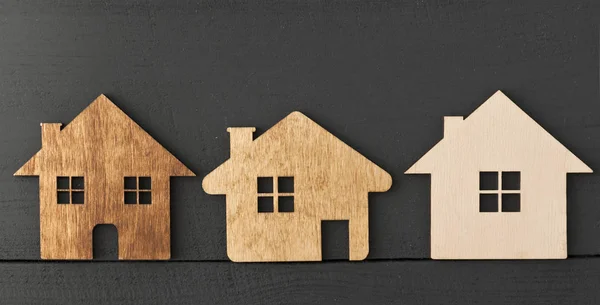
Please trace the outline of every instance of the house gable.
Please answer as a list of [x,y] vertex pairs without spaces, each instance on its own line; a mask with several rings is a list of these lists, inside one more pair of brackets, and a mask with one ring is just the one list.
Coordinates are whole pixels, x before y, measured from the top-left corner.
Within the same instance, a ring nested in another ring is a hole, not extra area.
[[[276,163],[279,171],[292,172],[295,159],[302,158],[307,166],[323,166],[319,160],[335,156],[343,159],[347,168],[361,167],[361,174],[369,179],[361,179],[367,183],[367,189],[371,192],[386,192],[391,186],[392,180],[389,174],[300,112],[293,112],[246,146],[242,154],[231,152],[232,157],[206,176],[203,181],[203,189],[210,194],[225,194],[235,186],[237,177],[233,174],[236,168],[248,166],[260,167]],[[261,158],[264,162],[254,162]]]
[[[96,100],[83,111],[69,124],[60,131],[60,124],[42,124],[42,148],[13,175],[18,176],[27,176],[38,175],[46,169],[50,167],[49,163],[60,162],[63,168],[85,168],[83,158],[98,160],[102,162],[113,163],[113,168],[119,168],[115,159],[119,159],[126,169],[134,172],[144,168],[153,169],[158,169],[172,176],[195,176],[191,171],[157,142],[104,95],[100,95]],[[51,135],[45,134],[46,132],[55,134]],[[67,158],[71,162],[64,162]]]
[[[485,150],[486,146],[504,146],[523,155],[539,153],[539,147],[543,147],[545,156],[549,154],[556,156],[553,160],[556,165],[568,173],[589,173],[593,171],[553,137],[500,91],[498,91],[469,116],[463,120],[445,118],[444,138],[407,170],[405,174],[428,174],[433,172],[437,169],[443,167],[445,163],[450,162],[449,157],[454,152],[468,146],[472,152],[489,153]],[[504,156],[494,156],[500,158]]]

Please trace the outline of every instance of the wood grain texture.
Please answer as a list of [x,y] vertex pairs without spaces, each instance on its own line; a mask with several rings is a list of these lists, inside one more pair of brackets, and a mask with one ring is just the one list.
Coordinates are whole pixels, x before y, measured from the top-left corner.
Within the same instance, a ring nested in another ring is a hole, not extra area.
[[0,263],[0,297],[4,304],[18,305],[41,304],[141,304],[146,305],[161,304],[225,304],[255,305],[273,304],[384,305],[391,304],[418,305],[452,304],[495,305],[505,304],[524,305],[557,305],[561,304],[596,305],[600,297],[597,287],[600,276],[600,258],[590,258],[559,261],[396,261],[380,261],[301,264],[252,264],[175,262],[55,263]]
[[[161,144],[199,176],[171,178],[171,253],[174,260],[226,260],[226,208],[223,197],[207,195],[201,188],[202,178],[229,158],[229,138],[225,126],[257,126],[256,137],[294,110],[299,110],[392,175],[394,182],[389,192],[369,194],[369,259],[430,258],[430,180],[426,175],[403,175],[404,171],[442,138],[444,116],[471,114],[493,91],[500,89],[553,136],[593,169],[600,168],[600,104],[598,100],[598,2],[589,0],[471,1],[191,1],[133,0],[79,1],[0,0],[0,223],[0,260],[40,259],[39,187],[37,179],[12,177],[13,173],[41,148],[40,122],[70,122],[102,91]],[[600,174],[567,176],[567,231],[569,256],[600,255]]]
[[92,233],[97,224],[114,224],[119,232],[119,259],[170,259],[170,176],[194,176],[194,174],[150,136],[105,96],[101,95],[61,131],[61,124],[42,123],[42,149],[37,153],[16,172],[14,176],[39,176],[40,202],[40,251],[42,259],[92,259]]
[[558,259],[567,257],[567,191],[566,174],[571,173],[592,173],[591,169],[548,133],[503,93],[498,91],[467,117],[444,117],[444,138],[405,172],[409,174],[431,174],[431,257],[435,259]]
[[392,179],[389,174],[300,112],[293,112],[257,138],[253,138],[254,128],[235,127],[229,128],[231,157],[203,179],[203,188],[207,193],[226,195],[227,239],[227,253],[230,259],[237,262],[294,261],[318,261],[322,259],[321,227],[322,221],[337,220],[348,220],[349,234],[349,260],[364,260],[369,253],[368,192],[385,192],[391,187]]
[[[0,260],[26,260],[0,263],[0,304],[15,304],[437,304],[598,304],[598,258],[576,258],[600,253],[600,175],[567,175],[567,211],[568,259],[559,261],[421,261],[430,256],[430,180],[426,175],[402,175],[405,170],[442,138],[443,116],[469,114],[499,88],[591,168],[600,168],[600,104],[598,100],[598,0],[464,1],[197,1],[131,0],[77,1],[0,0],[0,250]],[[257,136],[294,110],[299,110],[394,176],[391,191],[369,195],[370,252],[367,261],[350,263],[240,264],[211,262],[227,259],[224,198],[203,193],[200,179],[229,157],[229,139],[224,126],[257,126]],[[12,177],[13,172],[40,148],[39,122],[69,122],[102,91],[199,177],[171,178],[171,255],[177,262],[58,263],[40,262],[38,179]],[[398,262],[389,260],[399,258],[418,259]],[[212,261],[197,264],[188,260]]]

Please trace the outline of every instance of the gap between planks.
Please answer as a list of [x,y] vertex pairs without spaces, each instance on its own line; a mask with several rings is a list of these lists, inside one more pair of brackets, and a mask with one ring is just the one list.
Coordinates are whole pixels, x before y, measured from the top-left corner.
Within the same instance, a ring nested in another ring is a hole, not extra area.
[[[495,259],[485,260],[436,260],[429,258],[384,258],[380,259],[369,259],[361,261],[350,261],[346,259],[337,259],[321,261],[307,262],[254,262],[236,263],[229,260],[40,260],[21,260],[17,259],[9,260],[0,260],[0,264],[22,263],[33,264],[76,264],[80,263],[85,264],[94,263],[92,264],[103,263],[122,263],[126,264],[155,263],[167,264],[182,263],[229,263],[237,265],[283,265],[326,264],[351,263],[352,264],[378,263],[387,262],[409,262],[432,261],[444,263],[459,262],[500,262],[523,261],[527,262],[554,261],[565,261],[565,259],[529,259],[499,260]],[[568,256],[567,260],[600,258],[600,254],[592,255],[580,255]]]

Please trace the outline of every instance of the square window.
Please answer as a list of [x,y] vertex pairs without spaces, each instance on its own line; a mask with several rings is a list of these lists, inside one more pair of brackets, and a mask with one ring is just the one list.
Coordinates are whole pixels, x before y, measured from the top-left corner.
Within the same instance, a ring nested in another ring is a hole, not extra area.
[[520,172],[502,172],[502,189],[505,190],[520,190]]
[[66,190],[70,189],[70,186],[69,177],[57,177],[57,189],[61,189]]
[[137,192],[127,192],[126,190],[124,198],[125,204],[137,204]]
[[73,191],[71,195],[71,203],[74,204],[84,204],[85,196],[84,197],[84,192],[80,191]]
[[520,212],[520,194],[502,194],[502,212]]
[[124,180],[124,188],[127,190],[136,190],[137,188],[137,181],[136,177],[125,177]]
[[258,212],[261,213],[270,213],[274,212],[274,208],[273,197],[258,197]]
[[292,196],[280,196],[278,199],[278,212],[294,212],[294,197]]
[[151,178],[149,177],[139,177],[139,189],[142,190],[151,190]]
[[480,207],[479,211],[482,212],[498,212],[498,194],[480,194]]
[[278,180],[278,192],[281,193],[293,193],[294,191],[294,177],[279,177]]
[[57,200],[58,204],[69,204],[70,202],[70,195],[69,191],[59,191],[57,195]]
[[480,172],[480,190],[498,190],[498,172]]
[[71,184],[71,189],[83,190],[84,188],[84,178],[82,177],[72,177]]
[[139,204],[150,204],[152,203],[151,192],[140,192],[139,195]]
[[258,177],[257,180],[257,189],[258,193],[273,193],[273,178],[271,177]]

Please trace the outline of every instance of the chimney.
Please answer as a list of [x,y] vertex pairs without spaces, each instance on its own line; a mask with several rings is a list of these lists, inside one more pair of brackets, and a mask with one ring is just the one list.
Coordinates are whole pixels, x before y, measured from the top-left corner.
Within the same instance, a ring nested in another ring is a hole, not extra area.
[[453,134],[455,134],[460,125],[463,121],[463,117],[461,116],[445,116],[444,119],[444,138]]
[[256,129],[253,127],[231,127],[226,130],[230,133],[230,158],[237,158],[244,155],[248,151],[253,140],[253,133]]
[[62,124],[60,123],[42,123],[41,125],[42,147],[43,148],[50,147],[55,145],[60,132]]

